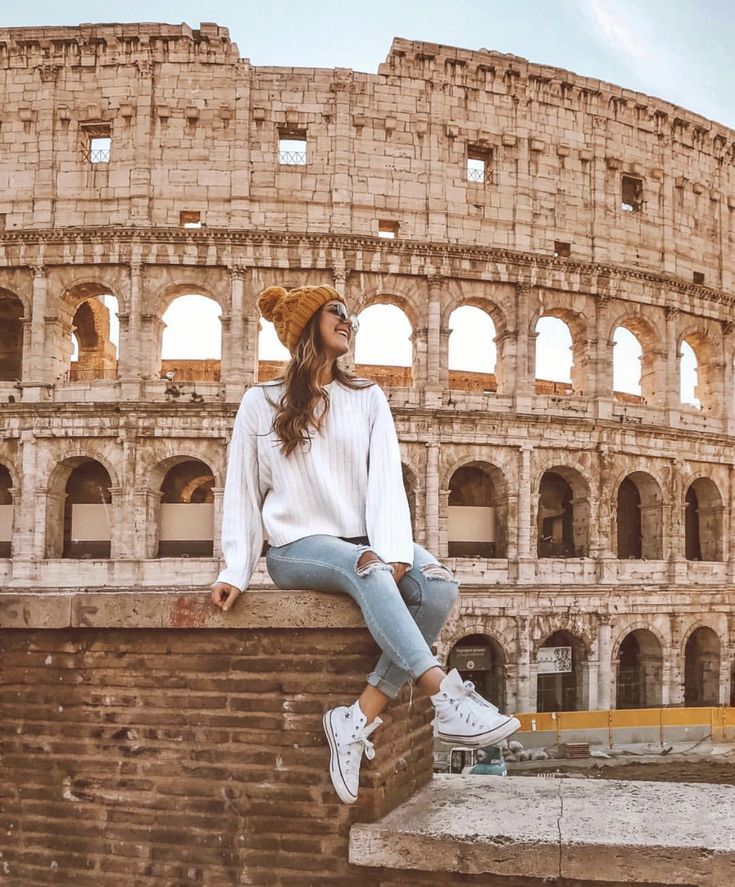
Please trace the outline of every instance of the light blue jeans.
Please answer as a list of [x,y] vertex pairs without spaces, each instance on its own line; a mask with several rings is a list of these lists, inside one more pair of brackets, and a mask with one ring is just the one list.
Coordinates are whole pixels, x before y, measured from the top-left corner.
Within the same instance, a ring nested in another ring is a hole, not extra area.
[[395,698],[406,681],[414,681],[430,668],[441,665],[428,646],[436,640],[458,597],[458,584],[447,569],[422,547],[414,544],[414,562],[397,585],[389,565],[379,561],[358,568],[359,559],[367,551],[373,551],[365,539],[348,541],[331,535],[312,535],[278,547],[269,547],[266,557],[267,569],[276,586],[285,590],[301,589],[349,594],[361,608],[368,630],[383,652],[374,670],[367,678],[368,682],[389,697]]

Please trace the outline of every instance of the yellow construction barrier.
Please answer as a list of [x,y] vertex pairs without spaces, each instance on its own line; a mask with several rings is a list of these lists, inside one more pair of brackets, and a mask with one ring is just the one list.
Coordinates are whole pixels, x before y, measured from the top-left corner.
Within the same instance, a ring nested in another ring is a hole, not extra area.
[[678,707],[671,708],[622,709],[587,711],[522,713],[517,715],[521,723],[520,733],[533,733],[546,732],[556,734],[557,742],[565,741],[565,733],[596,730],[607,731],[609,744],[612,748],[615,730],[655,729],[662,744],[667,740],[667,734],[671,734],[673,730],[690,727],[706,727],[713,741],[735,741],[735,707],[704,707],[694,708]]

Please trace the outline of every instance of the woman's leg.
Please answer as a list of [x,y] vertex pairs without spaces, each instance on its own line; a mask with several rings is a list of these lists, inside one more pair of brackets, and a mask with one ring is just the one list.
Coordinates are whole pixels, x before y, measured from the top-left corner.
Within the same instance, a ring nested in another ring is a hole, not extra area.
[[[267,551],[267,565],[270,574],[278,588],[301,588],[349,594],[360,606],[369,631],[389,661],[397,665],[401,673],[415,680],[429,670],[439,666],[394,580],[390,566],[380,561],[359,565],[364,554],[371,551],[370,546],[358,546],[329,535],[313,535]],[[377,688],[387,696],[395,696],[400,688],[384,682]],[[379,676],[369,682],[378,683]]]

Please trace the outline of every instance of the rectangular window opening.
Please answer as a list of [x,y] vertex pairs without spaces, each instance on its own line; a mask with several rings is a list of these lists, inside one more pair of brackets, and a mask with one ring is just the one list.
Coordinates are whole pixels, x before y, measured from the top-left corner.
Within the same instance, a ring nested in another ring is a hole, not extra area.
[[105,122],[95,121],[81,124],[81,132],[84,140],[83,147],[84,159],[92,164],[109,163],[111,152],[111,125]]
[[467,157],[467,181],[480,184],[483,184],[492,182],[492,150],[469,147]]
[[703,272],[693,271],[693,283],[699,285],[704,285],[705,281],[705,276]]
[[307,142],[305,130],[279,130],[279,165],[285,165],[302,166],[307,164]]
[[637,177],[626,175],[622,175],[622,184],[621,209],[626,212],[637,212],[641,210],[643,203],[643,180]]
[[567,242],[555,241],[554,244],[554,257],[560,257],[567,258],[571,256],[571,244]]
[[201,214],[199,211],[180,211],[180,226],[189,229],[197,229],[202,227]]
[[378,237],[385,239],[395,239],[398,233],[399,227],[399,223],[394,221],[386,220],[378,220]]

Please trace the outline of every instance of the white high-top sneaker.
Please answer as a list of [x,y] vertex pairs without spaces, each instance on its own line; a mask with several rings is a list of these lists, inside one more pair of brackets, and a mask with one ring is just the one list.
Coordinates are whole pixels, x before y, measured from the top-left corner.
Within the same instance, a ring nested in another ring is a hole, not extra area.
[[471,681],[463,682],[457,670],[453,669],[442,681],[438,693],[430,697],[436,713],[435,722],[435,734],[444,741],[458,743],[471,747],[479,747],[499,742],[506,739],[520,728],[520,722],[514,717],[501,714],[497,708],[476,692]]
[[375,718],[369,726],[357,702],[350,706],[340,706],[326,712],[323,717],[323,725],[330,749],[330,776],[337,794],[344,803],[351,804],[355,802],[358,795],[360,766],[363,753],[371,761],[375,754],[373,743],[367,737],[384,722],[379,718]]

